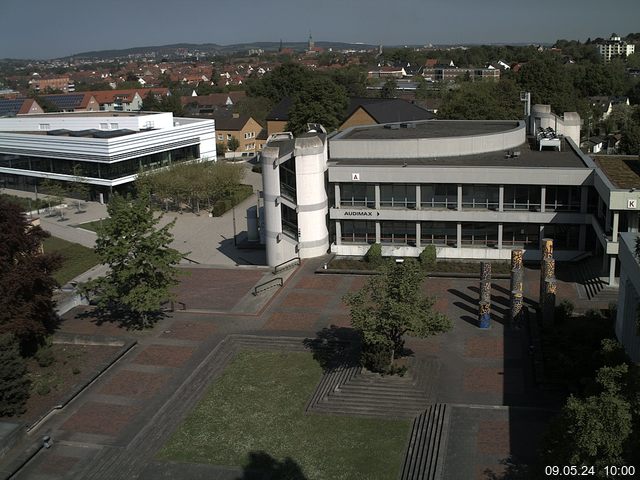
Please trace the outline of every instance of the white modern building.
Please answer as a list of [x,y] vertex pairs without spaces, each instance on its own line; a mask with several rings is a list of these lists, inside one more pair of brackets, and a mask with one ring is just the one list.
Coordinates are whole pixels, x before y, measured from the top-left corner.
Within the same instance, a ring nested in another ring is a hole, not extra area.
[[617,338],[621,342],[633,362],[640,363],[640,265],[639,260],[635,253],[636,240],[638,237],[637,233],[621,233],[620,251],[621,273],[617,314],[615,330]]
[[159,168],[180,162],[216,159],[215,121],[203,119],[176,118],[170,113],[143,112],[133,113],[101,112],[81,112],[77,113],[58,113],[0,118],[0,187],[33,191],[45,179],[73,181],[78,170],[91,187],[92,197],[107,196],[115,189],[126,189],[136,179],[138,171]]
[[[559,260],[580,259],[589,251],[601,255],[612,285],[617,277],[618,231],[637,231],[640,196],[640,176],[637,192],[609,178],[616,167],[603,168],[604,161],[597,163],[578,149],[580,117],[572,111],[556,117],[547,106],[535,105],[529,121],[454,121],[436,120],[353,127],[325,139],[324,133],[310,132],[299,138],[272,136],[263,152],[264,204],[267,227],[266,247],[269,264],[275,265],[295,256],[316,256],[330,251],[344,256],[363,256],[373,243],[380,243],[384,256],[418,256],[426,245],[436,245],[438,258],[508,260],[512,248],[524,248],[526,259],[534,260],[540,257],[540,240],[546,236],[555,240],[555,257]],[[302,168],[315,172],[313,188],[301,183]],[[327,141],[329,154],[324,168],[321,156],[314,156]],[[302,224],[302,216],[314,211],[313,225]],[[309,152],[295,146],[316,145],[317,151]]]
[[610,36],[610,39],[602,43],[598,44],[599,53],[604,63],[609,63],[613,57],[625,57],[631,55],[635,52],[635,45],[621,40],[621,37],[614,33]]

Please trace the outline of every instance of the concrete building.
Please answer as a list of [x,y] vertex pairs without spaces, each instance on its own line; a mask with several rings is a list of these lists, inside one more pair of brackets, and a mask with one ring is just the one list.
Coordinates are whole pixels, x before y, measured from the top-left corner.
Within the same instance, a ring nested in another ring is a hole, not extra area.
[[[613,285],[617,274],[618,231],[637,229],[640,197],[640,181],[636,192],[624,191],[608,179],[604,169],[578,149],[580,117],[568,111],[561,117],[553,115],[547,106],[534,106],[529,121],[424,121],[353,127],[330,137],[325,191],[302,189],[296,173],[306,160],[303,150],[294,148],[298,139],[287,138],[285,149],[279,136],[272,136],[263,151],[264,203],[268,234],[266,240],[267,256],[270,262],[286,260],[302,249],[303,242],[325,242],[318,223],[312,228],[312,239],[300,237],[307,227],[298,231],[300,209],[295,199],[303,192],[306,208],[313,207],[318,222],[328,198],[328,215],[321,227],[327,226],[331,251],[339,255],[363,256],[373,243],[381,243],[384,256],[417,256],[426,245],[436,245],[438,258],[509,260],[511,248],[525,248],[525,259],[534,260],[540,257],[540,242],[543,237],[554,238],[557,260],[581,259],[587,252],[601,253]],[[310,133],[304,136],[305,143],[325,144],[324,134]],[[314,157],[315,172],[320,175],[319,159]],[[268,253],[275,248],[279,249],[277,254]],[[289,246],[283,253],[282,242]]]
[[633,362],[640,363],[640,312],[640,267],[639,260],[635,253],[637,233],[622,233],[621,238],[619,255],[621,264],[620,283],[615,330],[617,338],[621,342]]
[[90,186],[93,198],[105,197],[114,190],[126,190],[135,179],[140,169],[154,169],[180,162],[216,159],[215,124],[212,120],[183,118],[174,119],[171,113],[133,113],[83,112],[28,115],[10,118],[0,118],[0,187],[34,191],[43,180],[73,181],[78,166],[82,170],[82,175]]
[[224,154],[227,158],[253,156],[261,150],[264,142],[257,138],[262,130],[261,125],[251,117],[247,115],[240,115],[236,113],[220,113],[209,117],[215,119],[216,127],[217,142],[227,146],[229,141],[235,137],[238,141],[239,145],[235,152],[228,151]]
[[294,257],[309,258],[325,254],[329,248],[329,236],[327,224],[328,201],[325,180],[327,168],[327,134],[320,126],[314,126],[310,132],[295,138],[289,133],[272,135],[263,149],[261,156],[264,194],[264,229],[263,236],[266,242],[267,263],[271,266],[276,266]]
[[599,53],[604,63],[610,63],[612,57],[625,57],[635,53],[635,45],[621,40],[621,37],[614,33],[613,33],[609,40],[605,41],[602,43],[598,44]]

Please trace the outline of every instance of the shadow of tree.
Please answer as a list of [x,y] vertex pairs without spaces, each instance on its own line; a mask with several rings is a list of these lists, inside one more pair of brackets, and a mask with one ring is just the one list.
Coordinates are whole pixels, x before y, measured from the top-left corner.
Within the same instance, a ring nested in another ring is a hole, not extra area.
[[329,371],[341,364],[348,366],[352,366],[357,364],[359,356],[361,341],[360,336],[353,328],[341,327],[331,325],[316,333],[316,338],[306,338],[303,342],[306,348],[312,351],[314,359],[318,362],[325,372]]
[[163,310],[150,312],[144,318],[127,310],[115,308],[104,308],[94,307],[77,314],[75,318],[87,319],[99,326],[105,323],[110,323],[117,324],[118,326],[127,330],[142,330],[153,327],[155,324],[166,317],[167,313]]
[[239,477],[235,480],[306,480],[307,478],[304,474],[301,467],[292,459],[288,457],[281,461],[274,458],[264,451],[249,452],[249,462],[244,468],[242,477]]
[[491,469],[485,469],[483,472],[483,479],[488,480],[533,480],[535,477],[527,465],[519,463],[511,456],[500,461],[500,464],[506,468],[501,472],[495,472]]

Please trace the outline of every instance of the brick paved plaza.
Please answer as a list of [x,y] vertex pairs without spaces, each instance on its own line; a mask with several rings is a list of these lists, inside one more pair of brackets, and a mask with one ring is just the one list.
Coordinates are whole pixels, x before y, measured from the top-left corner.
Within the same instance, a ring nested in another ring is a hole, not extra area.
[[[19,478],[130,478],[137,475],[148,479],[163,468],[155,456],[210,383],[225,367],[215,356],[229,334],[243,334],[258,338],[264,336],[296,339],[313,338],[323,327],[349,327],[348,310],[342,302],[343,294],[357,290],[365,283],[366,277],[351,275],[322,275],[314,272],[324,259],[306,262],[289,276],[283,288],[266,291],[262,303],[251,300],[251,290],[265,275],[264,270],[207,268],[193,268],[177,290],[178,300],[187,304],[187,311],[176,310],[147,332],[128,332],[111,323],[95,324],[70,312],[61,329],[64,333],[116,337],[139,342],[134,348],[67,407],[51,417],[40,429],[55,438],[54,447],[37,455]],[[532,444],[559,399],[537,390],[532,381],[526,329],[513,331],[504,327],[508,280],[495,281],[492,293],[494,320],[489,330],[479,330],[476,325],[478,281],[466,279],[432,278],[425,281],[424,290],[437,297],[436,308],[454,320],[453,331],[430,339],[407,339],[407,347],[412,350],[416,360],[423,360],[432,366],[427,381],[435,403],[451,405],[445,461],[444,478],[491,478],[505,469],[504,460],[512,456],[529,461],[532,456]],[[227,466],[226,470],[188,465],[179,471],[184,478],[200,478],[198,472],[218,472],[219,478],[236,478],[240,470]],[[536,282],[530,281],[529,301],[534,303]],[[121,456],[135,444],[136,457]],[[571,294],[572,285],[566,284],[562,290]],[[234,313],[242,307],[246,313]]]

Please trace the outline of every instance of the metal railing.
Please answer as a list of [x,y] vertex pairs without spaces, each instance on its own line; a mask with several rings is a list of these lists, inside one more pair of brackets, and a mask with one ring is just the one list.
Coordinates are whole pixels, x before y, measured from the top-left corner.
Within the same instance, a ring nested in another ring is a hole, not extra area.
[[295,266],[300,265],[300,259],[299,257],[295,257],[291,259],[281,263],[281,264],[275,266],[273,270],[273,274],[275,274],[279,272]]
[[283,280],[280,276],[275,278],[254,287],[253,295],[256,296],[261,292],[274,287],[283,287]]

